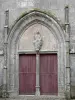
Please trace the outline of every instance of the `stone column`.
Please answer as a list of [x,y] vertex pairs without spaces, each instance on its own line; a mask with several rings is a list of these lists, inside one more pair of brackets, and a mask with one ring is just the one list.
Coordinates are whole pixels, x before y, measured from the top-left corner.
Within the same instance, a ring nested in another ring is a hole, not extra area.
[[67,99],[70,99],[70,56],[69,58],[70,50],[70,30],[69,17],[69,7],[67,5],[65,8],[65,25],[66,39],[66,94],[65,94]]
[[40,95],[40,86],[39,82],[40,70],[40,56],[39,52],[42,46],[43,42],[40,32],[36,32],[34,35],[34,41],[33,42],[36,53],[36,95]]
[[36,95],[40,95],[40,86],[39,81],[40,69],[40,56],[38,51],[36,54]]
[[9,11],[7,11],[9,10],[5,11],[5,20],[4,33],[5,33],[4,36],[4,64],[3,77],[3,92],[2,96],[4,97],[8,97],[7,88],[7,41],[8,29],[8,25],[9,15]]

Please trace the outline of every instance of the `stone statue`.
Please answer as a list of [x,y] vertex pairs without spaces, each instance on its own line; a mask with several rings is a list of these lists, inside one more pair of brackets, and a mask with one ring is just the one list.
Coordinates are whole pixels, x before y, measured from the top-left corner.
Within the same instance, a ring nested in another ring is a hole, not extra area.
[[33,43],[36,51],[38,52],[40,50],[43,43],[43,41],[40,33],[38,32],[37,31],[34,35],[34,38]]

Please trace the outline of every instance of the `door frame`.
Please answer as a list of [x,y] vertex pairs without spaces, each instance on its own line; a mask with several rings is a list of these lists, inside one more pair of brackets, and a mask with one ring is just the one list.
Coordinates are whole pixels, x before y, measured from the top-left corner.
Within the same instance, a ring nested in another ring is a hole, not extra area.
[[[67,51],[66,44],[66,36],[64,30],[62,28],[60,23],[54,18],[52,16],[40,11],[36,11],[34,10],[30,12],[21,17],[14,25],[10,31],[9,34],[7,42],[8,42],[7,49],[7,69],[8,67],[7,72],[8,72],[7,75],[8,87],[8,91],[10,95],[10,96],[14,96],[14,95],[18,96],[19,94],[19,83],[18,85],[19,81],[19,77],[18,79],[19,73],[18,75],[19,69],[18,71],[19,63],[19,53],[23,53],[27,51],[20,51],[18,50],[19,40],[21,37],[24,31],[28,29],[31,25],[33,25],[37,23],[44,25],[46,27],[53,32],[55,36],[59,43],[58,51],[56,51],[58,56],[58,96],[63,97],[65,97],[65,92],[67,92],[66,89],[67,83],[67,79],[68,81],[70,77],[66,77],[66,59],[67,61],[66,54],[67,54],[66,51]],[[51,52],[53,52],[52,50]]]
[[[57,56],[57,69],[58,69],[58,52],[56,51],[39,51],[39,55],[42,54],[56,54]],[[25,55],[29,54],[27,55],[31,54],[35,54],[36,57],[36,52],[32,51],[31,52],[29,51],[30,52],[26,51],[18,51],[18,58],[19,60],[19,55],[22,54],[27,54]],[[41,96],[40,93],[38,93],[36,94],[33,95],[37,95]],[[58,79],[58,72],[59,70],[57,70],[57,79]],[[57,82],[57,84],[58,84],[59,79]],[[19,86],[19,83],[18,81],[18,85]],[[18,87],[18,89],[20,88]],[[38,92],[37,90],[36,92]],[[19,64],[19,61],[18,62]],[[38,79],[37,78],[37,80],[38,80]],[[40,81],[40,80],[39,79],[39,81]],[[36,84],[37,84],[37,83],[36,82]],[[57,86],[57,87],[58,87],[59,86]],[[57,92],[57,94],[58,94],[58,93]],[[28,96],[28,95],[27,94],[27,96]]]

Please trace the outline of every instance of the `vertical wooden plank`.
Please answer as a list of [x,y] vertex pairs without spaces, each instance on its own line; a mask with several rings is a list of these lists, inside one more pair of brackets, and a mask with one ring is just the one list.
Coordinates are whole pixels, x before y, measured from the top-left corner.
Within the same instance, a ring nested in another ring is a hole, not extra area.
[[34,94],[35,92],[36,78],[35,80],[36,76],[36,71],[35,73],[36,69],[36,64],[35,55],[31,55],[27,54],[29,55],[20,55],[19,62],[19,93],[22,94]]
[[51,95],[49,94],[54,95],[58,93],[58,89],[57,76],[57,55],[55,54],[44,54],[40,55],[40,91],[42,95],[46,94],[44,95]]

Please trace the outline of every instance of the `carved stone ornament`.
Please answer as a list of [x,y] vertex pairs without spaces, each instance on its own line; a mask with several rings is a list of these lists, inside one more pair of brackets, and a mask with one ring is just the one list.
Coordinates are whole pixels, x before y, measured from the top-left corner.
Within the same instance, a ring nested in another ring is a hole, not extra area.
[[43,41],[40,33],[38,32],[37,31],[34,35],[34,38],[33,43],[36,51],[38,52],[40,50],[43,43]]

